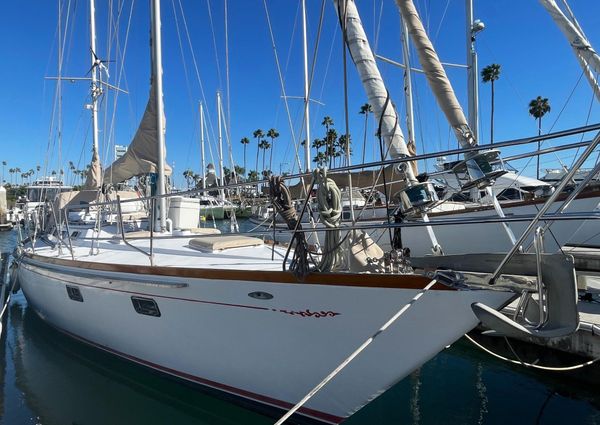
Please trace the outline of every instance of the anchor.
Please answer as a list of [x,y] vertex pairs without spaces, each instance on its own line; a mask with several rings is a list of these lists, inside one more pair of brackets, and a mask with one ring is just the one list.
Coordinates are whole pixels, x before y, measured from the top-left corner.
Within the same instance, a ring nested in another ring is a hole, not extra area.
[[534,243],[536,250],[537,281],[536,285],[537,299],[532,298],[533,293],[529,291],[523,291],[512,319],[482,303],[472,303],[471,308],[480,321],[491,330],[483,332],[488,335],[519,337],[553,338],[566,336],[578,330],[579,324],[577,285],[574,257],[570,255],[553,256],[543,256],[543,230],[539,227],[535,233]]

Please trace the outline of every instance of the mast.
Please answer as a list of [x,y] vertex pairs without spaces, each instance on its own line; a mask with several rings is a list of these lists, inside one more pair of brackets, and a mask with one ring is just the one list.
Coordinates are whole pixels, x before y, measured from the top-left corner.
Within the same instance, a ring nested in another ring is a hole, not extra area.
[[311,170],[310,145],[311,141],[310,136],[310,126],[309,103],[310,102],[309,95],[308,66],[307,37],[306,14],[306,0],[301,0],[302,6],[303,39],[304,80],[304,107],[305,129],[305,144],[304,148],[305,154],[305,171],[308,172]]
[[161,30],[160,7],[160,0],[152,0],[152,10],[151,14],[152,22],[152,40],[153,54],[152,79],[156,93],[155,99],[156,105],[157,135],[158,170],[157,195],[160,196],[158,204],[158,212],[159,224],[157,230],[163,232],[166,230],[166,200],[164,196],[166,192],[165,167],[165,129],[163,120],[164,114],[162,74],[162,49]]
[[[221,96],[219,91],[217,91],[217,99],[218,121],[218,136],[219,158],[219,168],[220,186],[223,186],[225,182],[223,159],[222,133],[222,118],[221,113],[222,109],[221,102]],[[223,189],[219,190],[221,200],[225,198]]]
[[200,130],[200,134],[201,156],[201,161],[202,183],[202,189],[206,189],[206,175],[205,152],[204,128],[204,118],[203,105],[201,101],[199,104]]
[[97,70],[98,62],[96,51],[96,38],[95,15],[95,0],[89,0],[89,17],[90,39],[91,77],[91,99],[92,101],[91,106],[92,124],[93,158],[97,156],[99,151],[98,134],[97,100],[101,93],[101,90],[97,83]]
[[475,141],[479,140],[478,111],[479,113],[478,97],[478,61],[475,46],[475,34],[483,29],[483,22],[473,20],[473,0],[466,0],[466,39],[468,83],[467,86],[468,90],[468,123]]
[[416,148],[414,122],[414,112],[412,92],[412,81],[408,30],[407,26],[401,16],[401,24],[402,28],[401,39],[403,47],[403,58],[405,67],[404,70],[404,87],[407,116],[407,123],[408,141],[407,146],[412,155],[416,154]]

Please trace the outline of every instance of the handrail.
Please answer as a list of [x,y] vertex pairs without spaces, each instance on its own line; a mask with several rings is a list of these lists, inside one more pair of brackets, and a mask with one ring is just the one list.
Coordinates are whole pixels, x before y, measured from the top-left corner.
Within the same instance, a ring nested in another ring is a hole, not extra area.
[[[342,222],[341,230],[345,231],[354,230],[365,230],[380,229],[388,226],[393,229],[398,228],[404,228],[430,226],[464,225],[477,224],[499,223],[506,222],[527,222],[532,220],[535,216],[531,214],[525,214],[501,218],[497,216],[491,216],[486,218],[478,217],[462,219],[454,219],[438,220],[427,222],[416,221],[412,222],[387,223],[382,220],[376,223],[344,226],[348,222]],[[592,212],[588,213],[574,213],[548,214],[541,217],[539,221],[547,221],[600,220],[600,212]],[[291,233],[295,232],[300,233],[323,232],[332,231],[324,227],[316,229],[299,229],[291,230],[286,228],[276,229],[277,233]],[[240,236],[249,235],[255,236],[260,235],[271,235],[272,229],[261,231],[243,232],[235,233]],[[189,239],[191,235],[170,235],[163,237],[166,239]],[[149,236],[136,237],[128,238],[128,240],[142,240],[149,239]],[[193,234],[194,238],[210,237],[215,235],[211,235]],[[100,241],[109,240],[113,240],[113,238],[93,238]],[[88,240],[91,238],[81,238],[81,240]]]
[[[576,197],[596,176],[600,171],[600,162],[593,167],[587,175],[575,188],[569,195],[562,203],[558,208],[555,213],[559,214],[569,207],[571,203]],[[547,221],[542,228],[542,231],[545,232],[549,228],[552,223]],[[530,245],[528,249],[532,246]]]
[[577,171],[594,151],[600,142],[600,131],[594,138],[591,144],[586,149],[556,187],[554,192],[540,209],[534,218],[529,224],[521,236],[504,258],[494,272],[490,280],[490,284],[493,284],[495,280],[499,275],[502,269],[511,259],[540,220],[541,217],[545,215],[548,210],[557,199],[560,194],[571,180]]
[[[328,174],[335,174],[364,169],[368,168],[383,167],[408,162],[436,158],[442,156],[448,156],[462,154],[474,151],[478,151],[484,148],[501,148],[533,143],[541,141],[564,137],[597,130],[600,130],[600,123],[551,133],[545,135],[518,139],[502,142],[496,142],[492,145],[479,145],[475,147],[455,149],[406,157],[346,166],[328,170]],[[209,191],[224,189],[231,189],[239,187],[255,186],[261,184],[268,184],[269,179],[215,186],[204,189],[200,188],[174,193],[135,198],[123,200],[122,203],[141,201],[145,201],[152,198],[159,199],[165,197],[195,195]],[[296,174],[285,176],[287,180],[306,177],[310,177],[312,173],[296,173]],[[95,203],[96,206],[101,206],[114,204],[114,201],[110,202]],[[573,144],[573,148],[589,145],[586,141],[581,146]],[[537,151],[531,155],[533,156],[537,155]]]
[[[117,205],[119,225],[122,241],[128,246],[136,250],[149,257],[150,265],[153,267],[154,263],[152,254],[148,254],[143,250],[129,243],[125,236],[125,234],[122,217],[122,213],[120,201],[120,197],[117,193],[117,201],[116,205]],[[151,240],[152,242],[152,237]]]

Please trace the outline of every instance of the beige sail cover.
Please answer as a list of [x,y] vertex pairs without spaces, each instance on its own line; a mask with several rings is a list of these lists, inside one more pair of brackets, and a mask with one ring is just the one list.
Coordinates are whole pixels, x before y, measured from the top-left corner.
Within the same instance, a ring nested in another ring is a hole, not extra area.
[[470,129],[462,108],[459,103],[451,84],[432,44],[428,37],[412,0],[395,0],[398,6],[403,19],[405,20],[410,35],[418,55],[419,60],[432,91],[436,98],[439,105],[453,129],[462,148],[467,148],[475,146],[476,142]]
[[90,166],[90,168],[87,173],[86,181],[84,185],[84,190],[91,190],[96,189],[100,187],[102,183],[102,172],[100,163],[97,151],[94,148],[92,155],[92,160]]
[[[359,74],[369,102],[372,107],[375,118],[381,123],[381,136],[388,147],[390,156],[394,158],[413,156],[415,151],[412,145],[412,154],[410,147],[407,147],[403,133],[399,125],[400,119],[383,81],[363,27],[354,1],[333,0],[339,15],[343,15],[345,6],[346,20],[347,43],[353,60]],[[412,182],[416,182],[414,175],[416,171],[416,164],[412,164],[412,168],[407,167],[407,179]]]
[[600,100],[600,88],[598,82],[597,76],[600,72],[600,58],[593,48],[575,19],[572,21],[566,16],[554,0],[540,0],[540,2],[548,12],[559,28],[563,33],[569,42],[582,68],[584,73],[590,84],[597,98]]
[[[125,181],[135,176],[151,173],[157,173],[158,153],[158,149],[156,101],[156,91],[153,84],[151,84],[150,94],[146,108],[139,126],[129,147],[126,153],[107,168],[104,173],[104,182],[113,183],[113,184]],[[165,162],[165,175],[171,175],[171,169]]]

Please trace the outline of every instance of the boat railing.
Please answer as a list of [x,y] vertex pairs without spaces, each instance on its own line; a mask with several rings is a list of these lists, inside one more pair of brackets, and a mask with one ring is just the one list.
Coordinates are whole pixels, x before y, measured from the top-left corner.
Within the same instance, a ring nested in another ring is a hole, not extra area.
[[[149,225],[150,231],[150,252],[147,252],[140,248],[132,244],[127,240],[126,233],[124,229],[121,205],[121,200],[119,195],[117,194],[116,198],[117,214],[119,226],[119,229],[122,241],[128,246],[137,251],[143,254],[149,258],[150,264],[152,266],[154,265],[153,244],[153,225]],[[155,199],[151,199],[150,201],[152,208],[154,205]],[[152,219],[151,221],[152,215],[149,218],[149,223],[153,223]],[[153,211],[153,208],[150,210]]]
[[[339,167],[328,170],[329,175],[339,174],[367,169],[378,169],[383,167],[396,165],[409,162],[437,158],[441,156],[445,156],[458,155],[481,150],[482,146],[454,149],[423,154],[407,157],[402,157]],[[588,132],[600,130],[600,123],[579,127],[572,129],[555,132],[544,135],[501,142],[494,142],[494,149],[524,145],[576,135]],[[208,190],[200,188],[195,188],[189,190],[178,192],[175,194],[156,195],[122,200],[123,204],[128,202],[147,201],[153,198],[157,199],[175,196],[188,196],[197,195]],[[217,190],[247,186],[252,185],[268,185],[269,179],[264,179],[250,182],[242,182],[213,186],[209,190]],[[572,149],[589,146],[593,140],[576,143],[562,147],[549,148],[548,152],[551,153],[563,149]],[[285,179],[289,181],[295,179],[312,177],[312,173],[304,172],[286,175]],[[95,206],[114,205],[114,201],[109,201],[105,202],[97,202]],[[521,158],[536,156],[539,154],[537,150],[528,153]]]
[[[498,277],[501,272],[503,267],[507,264],[517,251],[522,250],[522,246],[526,239],[535,228],[541,219],[560,195],[577,171],[595,150],[600,142],[600,131],[587,147],[585,151],[579,156],[569,171],[564,176],[556,187],[554,191],[539,210],[535,217],[530,222],[525,230],[499,265],[494,272],[490,280],[491,283]],[[578,185],[573,192],[576,192],[572,199],[583,189],[584,185]],[[600,163],[594,169],[598,168],[600,171]]]
[[[600,136],[596,135],[593,140],[565,145],[553,149],[586,146],[586,150],[556,188],[555,192],[547,200],[541,213],[533,214],[512,215],[504,217],[500,216],[458,217],[441,216],[432,221],[414,219],[398,222],[383,219],[379,222],[343,222],[341,231],[345,233],[356,230],[366,231],[384,228],[394,229],[411,227],[460,225],[467,224],[526,222],[530,223],[526,234],[522,235],[511,251],[512,255],[519,250],[531,231],[540,220],[545,221],[541,231],[545,231],[552,222],[566,220],[594,220],[600,218],[600,212],[564,213],[567,207],[600,170],[600,165],[596,166],[588,176],[566,196],[563,191],[572,180],[572,177],[595,149]],[[153,251],[152,242],[154,235],[152,226],[150,226],[151,234],[133,238],[128,237],[124,224],[121,204],[144,201],[152,205],[163,197],[191,195],[201,193],[204,189],[199,188],[173,194],[125,199],[117,199],[104,202],[98,202],[93,205],[100,209],[107,206],[116,206],[120,236],[124,243],[148,257],[153,264]],[[343,173],[354,170],[402,163],[410,160],[436,157],[472,151],[476,148],[467,148],[420,155],[409,158],[401,158],[328,170],[328,174]],[[574,135],[590,131],[600,130],[600,123],[575,129],[557,132],[542,136],[495,143],[494,148],[536,143],[540,140],[547,140]],[[255,231],[249,234],[266,236],[270,234],[327,232],[334,230],[322,227],[286,229],[273,227],[270,231],[260,232]],[[128,240],[145,239],[150,238],[150,253],[131,244]],[[548,212],[549,206],[558,200],[561,194],[565,199],[556,212]],[[267,183],[265,180],[255,182],[242,182],[232,185],[239,186]],[[306,172],[286,177],[291,179],[311,175]],[[300,218],[307,207],[307,200],[303,200],[301,210]],[[173,234],[164,237],[188,237],[190,235]],[[232,184],[213,188],[218,189],[231,187]],[[529,153],[530,157],[537,155],[539,151]],[[71,208],[80,208],[80,206],[66,206],[67,210]],[[153,223],[151,216],[147,222]],[[68,247],[72,246],[69,238]],[[149,212],[155,211],[151,206]],[[98,236],[97,240],[103,240]]]

